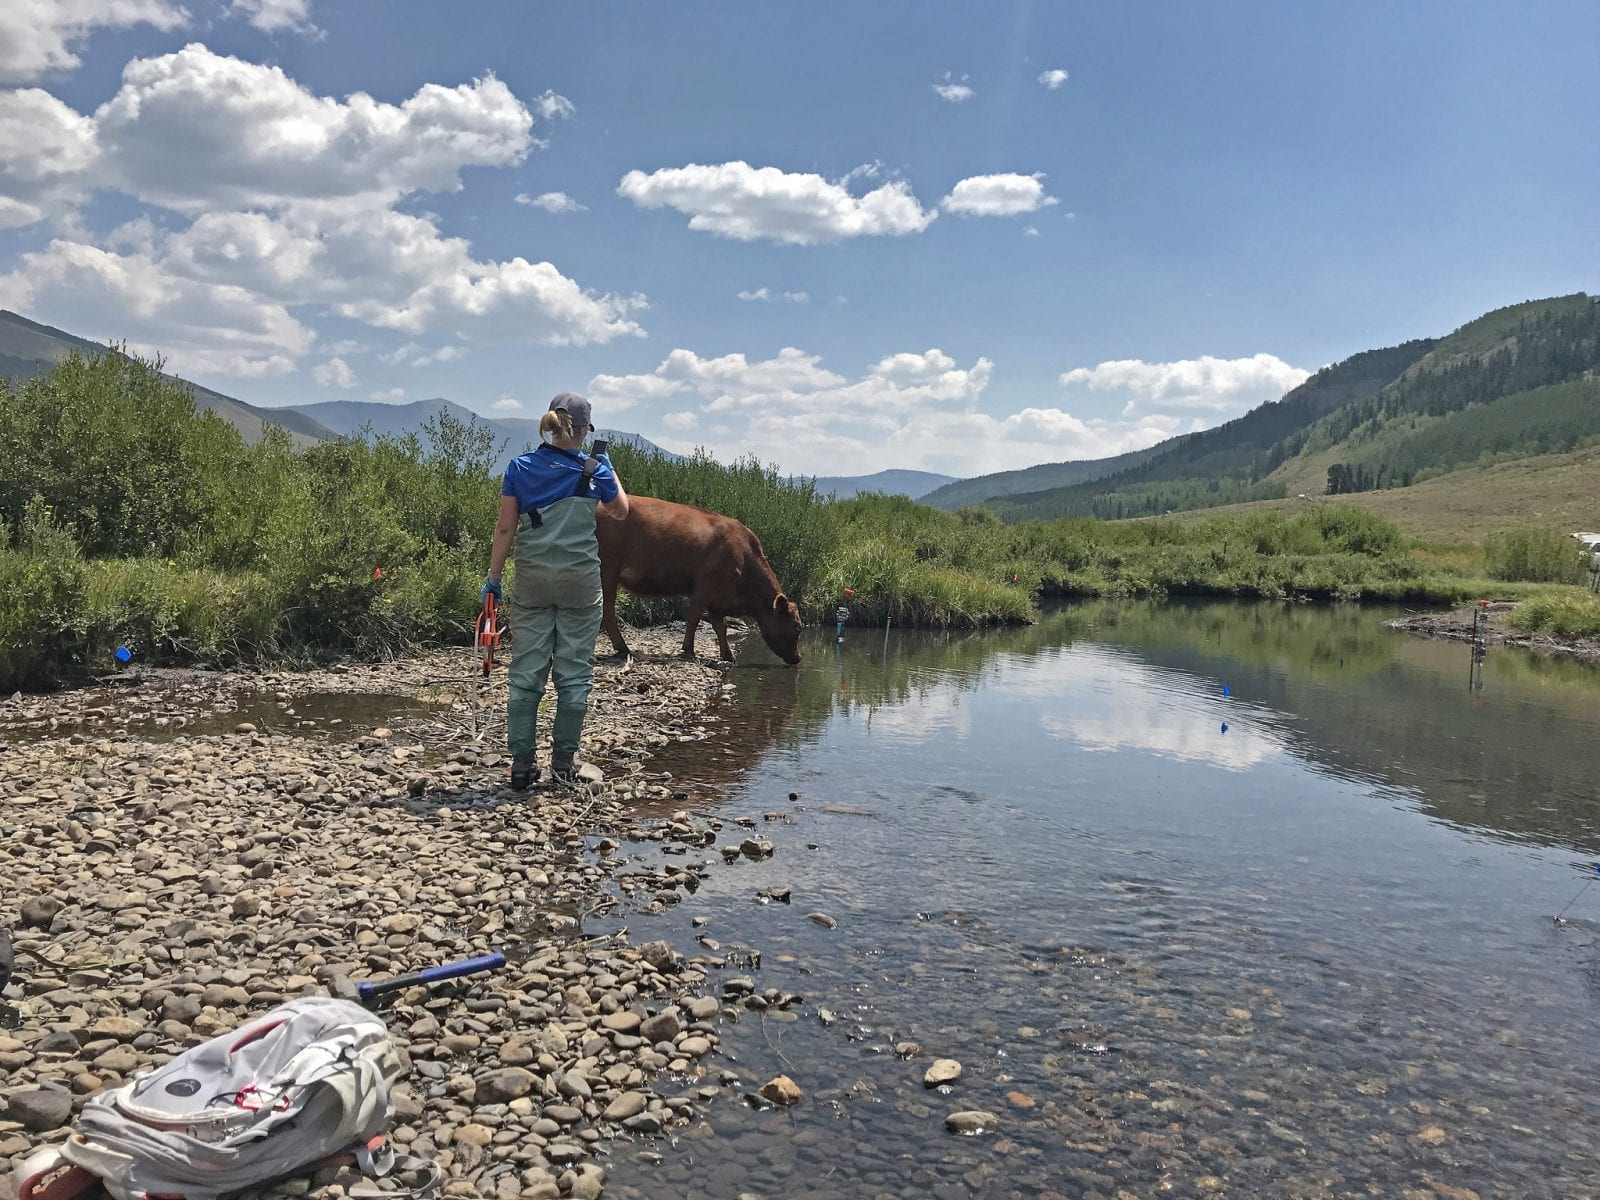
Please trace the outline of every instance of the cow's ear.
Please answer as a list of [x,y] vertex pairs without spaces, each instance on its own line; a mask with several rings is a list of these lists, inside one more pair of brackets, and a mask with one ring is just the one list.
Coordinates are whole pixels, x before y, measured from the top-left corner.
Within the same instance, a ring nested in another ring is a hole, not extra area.
[[784,593],[780,591],[775,598],[772,605],[773,611],[778,612],[782,612],[786,606],[790,603],[789,599]]

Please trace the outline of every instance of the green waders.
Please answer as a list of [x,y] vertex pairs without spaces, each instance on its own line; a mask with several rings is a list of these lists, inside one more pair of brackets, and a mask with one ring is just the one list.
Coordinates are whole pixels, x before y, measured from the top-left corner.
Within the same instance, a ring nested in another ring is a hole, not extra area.
[[536,755],[538,709],[548,680],[553,673],[557,704],[552,733],[552,752],[555,757],[569,757],[578,750],[593,678],[591,659],[603,614],[594,498],[568,497],[536,512],[537,523],[530,522],[528,513],[520,517],[515,542],[516,567],[510,606],[514,647],[509,671],[508,748],[513,757]]

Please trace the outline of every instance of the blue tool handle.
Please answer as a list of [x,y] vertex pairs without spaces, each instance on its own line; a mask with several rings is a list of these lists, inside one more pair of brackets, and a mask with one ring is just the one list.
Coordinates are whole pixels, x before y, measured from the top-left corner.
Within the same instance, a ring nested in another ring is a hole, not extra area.
[[385,993],[418,985],[425,985],[483,971],[499,969],[507,964],[503,954],[497,952],[425,969],[378,982],[362,982],[357,985],[358,996],[364,1001]]

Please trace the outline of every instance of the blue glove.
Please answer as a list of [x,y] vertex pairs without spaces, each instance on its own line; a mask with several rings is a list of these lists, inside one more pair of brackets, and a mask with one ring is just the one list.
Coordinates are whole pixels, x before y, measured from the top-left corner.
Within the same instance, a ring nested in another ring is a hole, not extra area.
[[610,460],[608,451],[595,456],[600,463],[604,464],[606,468],[614,473],[614,468]]
[[486,602],[489,596],[493,595],[498,606],[503,600],[502,580],[496,579],[486,579],[480,597],[480,605]]

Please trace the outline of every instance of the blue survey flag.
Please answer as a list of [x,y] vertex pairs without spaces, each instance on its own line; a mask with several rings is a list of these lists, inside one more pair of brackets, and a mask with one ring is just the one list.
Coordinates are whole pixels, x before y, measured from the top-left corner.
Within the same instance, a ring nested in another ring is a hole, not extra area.
[[132,659],[132,652],[124,645],[117,648],[114,657],[121,663],[126,664]]
[[1222,697],[1230,697],[1231,693],[1230,688],[1225,683],[1222,687]]

